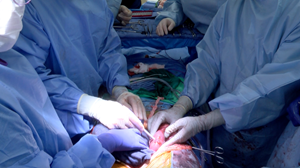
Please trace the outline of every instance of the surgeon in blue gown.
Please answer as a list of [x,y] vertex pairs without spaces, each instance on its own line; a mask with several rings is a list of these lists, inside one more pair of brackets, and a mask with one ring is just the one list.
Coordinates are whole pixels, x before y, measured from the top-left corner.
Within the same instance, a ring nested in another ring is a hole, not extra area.
[[[115,160],[110,153],[114,151],[127,151],[147,148],[147,145],[142,143],[142,137],[137,129],[116,129],[101,133],[99,136],[93,135],[85,135],[73,146],[70,137],[60,121],[54,108],[51,103],[44,85],[39,76],[25,57],[11,48],[18,38],[19,33],[22,28],[22,17],[24,12],[25,4],[24,0],[16,0],[14,1],[0,1],[0,88],[1,92],[0,97],[0,121],[1,125],[0,130],[0,167],[37,167],[35,168],[58,167],[111,167]],[[129,140],[128,136],[132,137]]]
[[[260,167],[265,166],[278,139],[288,122],[286,115],[287,106],[299,95],[300,87],[300,19],[299,15],[300,5],[300,0],[228,0],[219,10],[210,25],[203,39],[197,46],[198,58],[187,65],[187,70],[184,89],[179,99],[171,109],[159,112],[150,119],[148,125],[152,134],[156,131],[160,124],[166,122],[171,123],[164,133],[167,138],[171,133],[178,132],[161,147],[177,143],[184,142],[199,132],[211,129],[211,149],[217,146],[224,148],[224,165],[217,164],[215,160],[212,161],[216,167]],[[199,107],[206,102],[211,94],[215,95],[209,104],[212,111],[197,117],[182,117],[190,109]]]
[[155,24],[157,25],[156,32],[158,35],[162,36],[166,34],[174,28],[174,27],[182,25],[184,21],[188,18],[196,25],[193,26],[203,34],[205,34],[210,23],[220,7],[227,0],[167,0],[164,4],[163,9],[155,19]]
[[[95,119],[109,128],[129,128],[136,127],[142,132],[144,128],[140,120],[147,121],[145,109],[140,98],[136,95],[129,92],[126,88],[129,83],[129,78],[127,72],[127,65],[125,56],[121,54],[121,44],[120,39],[113,28],[113,14],[108,8],[105,0],[70,1],[68,0],[33,0],[27,5],[23,18],[23,28],[17,41],[14,48],[28,59],[41,78],[46,88],[51,101],[68,133],[73,137],[78,134],[83,134],[89,132],[95,124]],[[100,86],[104,86],[116,101],[108,101],[97,97]]]

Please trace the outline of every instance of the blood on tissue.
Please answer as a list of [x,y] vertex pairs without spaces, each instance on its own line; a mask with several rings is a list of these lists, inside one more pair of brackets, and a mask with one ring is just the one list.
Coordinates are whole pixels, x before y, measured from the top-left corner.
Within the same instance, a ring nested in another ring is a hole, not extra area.
[[150,143],[149,148],[155,151],[155,152],[152,156],[152,158],[154,158],[158,156],[160,154],[166,152],[177,150],[181,150],[185,149],[192,150],[191,146],[186,144],[174,144],[170,146],[165,147],[164,149],[160,149],[161,146],[167,141],[174,136],[177,132],[173,132],[168,138],[165,138],[164,135],[165,129],[170,125],[165,123],[161,125],[156,133],[154,134],[155,140],[150,140]]
[[149,148],[155,151],[157,151],[168,139],[172,137],[175,133],[171,134],[171,136],[166,139],[164,135],[165,129],[170,125],[168,124],[162,124],[159,128],[157,132],[154,135],[155,140],[150,140],[150,143]]
[[150,143],[149,148],[155,151],[157,151],[161,145],[165,142],[165,138],[162,132],[160,131],[158,131],[154,134],[155,140],[153,140],[151,139],[149,143]]

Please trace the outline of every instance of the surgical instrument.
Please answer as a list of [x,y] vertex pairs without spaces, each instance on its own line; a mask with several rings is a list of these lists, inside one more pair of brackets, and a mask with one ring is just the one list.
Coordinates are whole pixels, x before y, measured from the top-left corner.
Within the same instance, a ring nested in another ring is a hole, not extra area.
[[188,27],[188,29],[192,34],[193,37],[197,36],[196,35],[192,29],[193,28]]
[[151,36],[151,32],[149,28],[149,25],[147,23],[147,27],[149,35]]
[[[193,139],[192,137],[191,139],[187,140],[188,144],[189,144],[193,147],[195,147],[196,146],[192,139]],[[203,160],[204,162],[208,160],[206,156],[205,157],[204,152],[202,152],[201,155],[202,158],[205,158]],[[199,143],[198,141],[199,146],[202,148],[202,147]],[[200,150],[199,152],[201,152]],[[197,155],[197,154],[196,153],[196,155]]]
[[178,28],[176,28],[176,32],[180,35],[178,36],[181,36],[181,34]]
[[130,28],[134,30],[139,30],[137,28],[132,25],[127,25],[129,26],[113,26],[113,28],[117,28],[117,29],[121,28],[125,28],[126,30],[126,28]]
[[155,139],[145,128],[144,131],[151,139],[155,140]]
[[129,22],[129,24],[137,24],[142,25],[144,22],[144,20],[139,20],[135,22]]
[[137,33],[137,31],[131,30],[116,30],[119,31],[126,32]]
[[193,30],[194,26],[194,24],[192,23],[188,23],[186,27],[187,27],[190,32],[191,32],[193,37],[197,36],[196,35]]
[[144,31],[147,37],[147,31],[145,25],[146,24],[143,25]]
[[224,153],[223,148],[221,147],[217,147],[219,146],[215,147],[215,150],[213,151],[206,150],[195,147],[192,147],[192,149],[198,150],[205,153],[216,157],[216,159],[217,163],[222,164],[224,163],[224,161],[223,157],[219,156],[220,155]]
[[172,34],[173,36],[177,35],[175,33],[175,29],[177,28],[172,29],[174,30],[169,31],[169,34]]

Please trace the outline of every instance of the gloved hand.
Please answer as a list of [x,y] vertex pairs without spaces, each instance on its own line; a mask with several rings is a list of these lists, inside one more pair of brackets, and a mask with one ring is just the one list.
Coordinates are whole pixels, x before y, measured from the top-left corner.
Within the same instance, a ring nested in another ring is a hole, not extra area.
[[147,143],[145,143],[143,137],[142,137],[140,132],[136,129],[112,129],[105,133],[98,135],[98,139],[101,143],[103,147],[111,153],[115,151],[126,151],[139,150],[148,148]]
[[133,167],[142,167],[144,163],[150,160],[151,159],[151,155],[155,152],[154,151],[148,148],[146,149],[132,151],[114,152],[113,155],[115,158],[116,159],[124,163]]
[[118,102],[127,107],[141,120],[147,121],[146,111],[144,106],[140,98],[136,95],[132,93],[128,92],[128,89],[127,91],[126,87],[119,86],[115,86],[112,91],[112,97]]
[[126,107],[117,102],[105,100],[84,94],[83,94],[79,100],[77,108],[77,112],[80,114],[89,116],[99,120],[101,123],[110,129],[116,128],[120,128],[123,129],[135,127],[142,132],[143,132],[144,128],[143,125],[140,120],[136,117],[132,111],[131,111]]
[[199,116],[195,117],[185,117],[181,119],[180,119],[166,128],[164,136],[167,138],[173,133],[177,132],[173,137],[163,144],[160,148],[164,148],[164,147],[172,145],[176,143],[181,143],[185,142],[190,138],[197,134],[199,132],[211,129],[211,128],[219,126],[223,124],[225,124],[225,120],[221,114],[219,109],[217,109],[213,111],[204,115]]
[[161,20],[158,25],[156,29],[156,31],[157,35],[161,36],[169,34],[168,33],[168,31],[170,31],[175,27],[175,23],[172,19],[168,18],[164,18],[166,19]]
[[[146,161],[151,159],[151,154],[155,153],[154,152],[154,151],[148,148],[145,149],[129,151],[117,151],[112,153],[116,160],[117,159],[124,163],[133,167],[141,167]],[[142,140],[144,144],[148,144],[149,140],[149,138],[148,136],[144,131],[141,135],[142,137],[141,141]]]
[[148,128],[151,134],[154,135],[157,130],[162,123],[167,123],[172,124],[179,119],[183,117],[185,113],[192,109],[192,103],[190,99],[186,96],[181,96],[176,103],[172,108],[167,110],[161,111],[157,113],[152,117],[149,119],[148,124]]
[[128,24],[132,17],[132,11],[127,8],[126,6],[122,5],[121,5],[119,9],[119,10],[118,14],[116,18],[120,21],[122,25],[124,25]]

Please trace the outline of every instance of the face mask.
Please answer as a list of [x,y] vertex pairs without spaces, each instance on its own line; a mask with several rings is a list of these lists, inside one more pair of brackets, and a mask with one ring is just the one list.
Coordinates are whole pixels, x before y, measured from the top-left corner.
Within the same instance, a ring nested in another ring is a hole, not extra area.
[[25,5],[23,1],[23,5],[17,5],[22,3],[23,0],[0,0],[0,52],[6,51],[12,48],[16,41],[22,28],[22,18],[24,13],[25,7]]

